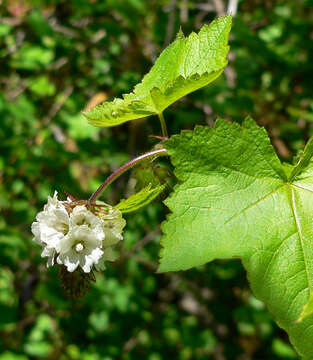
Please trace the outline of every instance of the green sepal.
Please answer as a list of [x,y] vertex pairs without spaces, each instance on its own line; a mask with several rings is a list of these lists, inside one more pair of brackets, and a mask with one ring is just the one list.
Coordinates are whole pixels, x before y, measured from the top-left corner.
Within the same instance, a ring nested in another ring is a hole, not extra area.
[[114,207],[118,209],[123,213],[127,213],[135,211],[147,205],[151,202],[164,190],[165,186],[165,184],[154,188],[150,185],[135,194],[133,194],[127,199],[123,199],[119,204]]

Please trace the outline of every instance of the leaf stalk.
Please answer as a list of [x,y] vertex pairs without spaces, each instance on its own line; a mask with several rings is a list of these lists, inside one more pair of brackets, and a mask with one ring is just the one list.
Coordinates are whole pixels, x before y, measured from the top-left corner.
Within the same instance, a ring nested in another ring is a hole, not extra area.
[[162,112],[160,113],[158,113],[158,115],[161,125],[162,132],[162,136],[165,138],[168,138],[168,133],[166,123]]

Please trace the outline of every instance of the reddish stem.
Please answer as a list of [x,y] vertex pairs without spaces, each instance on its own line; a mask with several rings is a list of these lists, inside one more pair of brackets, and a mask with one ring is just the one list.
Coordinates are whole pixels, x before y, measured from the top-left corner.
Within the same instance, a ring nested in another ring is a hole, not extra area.
[[140,162],[147,159],[164,155],[167,153],[167,150],[163,148],[163,149],[156,150],[142,155],[136,158],[131,160],[122,166],[110,175],[99,187],[91,196],[88,200],[89,204],[95,202],[95,201],[102,191],[114,181],[124,173]]

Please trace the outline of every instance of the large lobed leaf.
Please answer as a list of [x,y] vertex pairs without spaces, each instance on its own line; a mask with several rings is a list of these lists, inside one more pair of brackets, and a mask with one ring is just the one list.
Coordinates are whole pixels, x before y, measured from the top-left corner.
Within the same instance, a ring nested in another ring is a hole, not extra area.
[[151,115],[160,113],[171,104],[183,96],[208,84],[217,78],[222,72],[227,63],[226,57],[229,49],[228,40],[231,24],[231,15],[219,18],[212,22],[210,26],[204,25],[198,34],[193,33],[187,38],[180,32],[177,36],[176,40],[163,51],[150,71],[143,79],[142,82],[136,85],[132,93],[124,95],[122,99],[116,99],[111,102],[106,102],[97,106],[84,114],[89,120],[91,124],[98,126],[114,126],[125,122],[131,120]]
[[293,344],[300,355],[306,360],[313,359],[313,169],[313,141],[309,142],[299,163],[286,173],[275,152],[264,129],[258,127],[249,117],[242,126],[222,120],[217,121],[215,128],[196,127],[194,131],[184,131],[179,135],[174,136],[165,142],[179,183],[170,197],[166,200],[166,204],[172,212],[162,227],[164,233],[159,271],[173,271],[186,269],[203,264],[214,259],[241,258],[246,270],[252,288],[256,296],[265,302],[279,325],[287,331]]

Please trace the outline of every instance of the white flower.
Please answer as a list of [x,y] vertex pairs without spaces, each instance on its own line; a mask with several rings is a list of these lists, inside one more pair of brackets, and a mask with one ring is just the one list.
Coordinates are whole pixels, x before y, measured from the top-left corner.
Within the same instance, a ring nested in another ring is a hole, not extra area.
[[121,211],[117,209],[111,208],[113,207],[108,207],[108,208],[104,215],[100,215],[104,225],[105,238],[103,242],[103,246],[106,247],[116,244],[118,242],[123,239],[122,233],[123,229],[127,222],[123,219]]
[[73,210],[70,216],[70,227],[82,226],[85,225],[94,232],[95,236],[97,236],[100,240],[101,241],[104,239],[105,235],[103,227],[103,221],[91,212],[84,206],[78,205]]
[[73,210],[70,216],[70,232],[60,241],[60,253],[57,259],[58,264],[64,264],[69,272],[73,272],[80,265],[84,272],[90,272],[93,265],[97,264],[103,253],[102,249],[102,242],[105,237],[102,220],[92,213],[84,206],[78,205]]
[[34,241],[41,246],[46,247],[42,253],[42,257],[48,257],[48,266],[53,265],[55,252],[59,251],[61,239],[68,233],[69,229],[69,216],[62,202],[57,199],[57,192],[55,192],[53,197],[48,197],[48,203],[44,206],[44,210],[37,214],[36,220],[32,225],[31,229],[34,236]]
[[41,257],[48,257],[47,263],[47,267],[53,266],[54,265],[54,261],[56,254],[56,250],[53,248],[46,246],[43,250],[41,254]]
[[127,222],[122,218],[122,214],[120,210],[112,208],[108,205],[105,211],[102,213],[100,215],[103,222],[103,225],[105,236],[104,240],[102,242],[103,255],[99,261],[95,266],[96,270],[101,271],[105,270],[105,261],[114,261],[118,258],[116,254],[111,247],[113,246],[123,239],[122,233],[123,229]]
[[57,259],[58,264],[64,264],[69,272],[73,272],[80,265],[84,272],[90,272],[93,265],[97,264],[104,252],[101,250],[104,234],[102,230],[103,237],[86,225],[82,225],[80,226],[74,226],[67,235],[61,241],[60,253]]
[[47,266],[52,266],[56,257],[57,264],[63,264],[69,272],[73,272],[80,266],[85,273],[89,272],[94,268],[97,270],[105,270],[105,261],[114,261],[116,256],[112,248],[116,243],[123,239],[122,235],[122,231],[126,223],[120,211],[107,205],[103,210],[97,212],[97,216],[88,210],[83,201],[78,201],[76,205],[74,201],[59,201],[55,192],[54,196],[48,198],[48,203],[44,206],[44,210],[36,215],[36,220],[32,225],[32,231],[34,235],[34,241],[43,247],[41,257],[48,257]]

